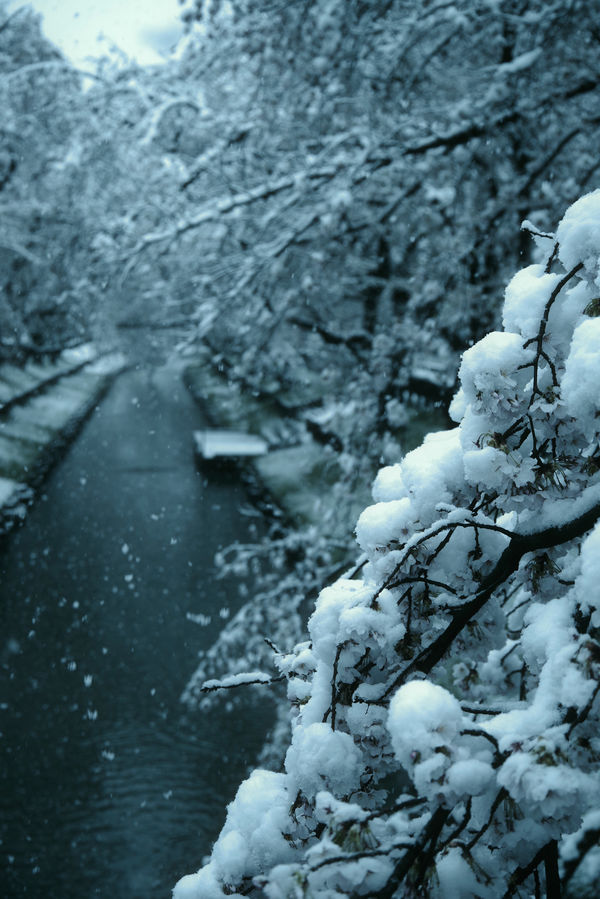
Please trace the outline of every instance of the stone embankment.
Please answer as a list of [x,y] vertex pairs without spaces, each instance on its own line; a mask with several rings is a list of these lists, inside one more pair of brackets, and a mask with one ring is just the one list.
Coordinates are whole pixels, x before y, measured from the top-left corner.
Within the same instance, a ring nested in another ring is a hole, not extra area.
[[0,364],[0,533],[5,532],[24,517],[37,487],[73,437],[115,375],[124,368],[125,360],[120,354],[99,355],[92,344],[66,350],[53,360],[29,361],[20,367],[8,363]]
[[[279,389],[271,394],[258,394],[244,388],[226,369],[215,364],[209,349],[183,369],[184,382],[214,428],[228,428],[260,435],[265,438],[270,448],[268,453],[244,463],[245,472],[256,494],[269,498],[295,526],[323,525],[326,519],[328,533],[342,544],[350,537],[355,522],[362,509],[371,502],[370,487],[375,471],[370,476],[343,471],[338,437],[320,412],[325,407],[322,387],[316,379],[294,388],[294,392]],[[449,426],[445,409],[421,404],[407,407],[406,423],[395,435],[403,451],[408,451],[421,443],[425,433]],[[346,478],[343,504],[339,504],[335,497],[335,486]]]

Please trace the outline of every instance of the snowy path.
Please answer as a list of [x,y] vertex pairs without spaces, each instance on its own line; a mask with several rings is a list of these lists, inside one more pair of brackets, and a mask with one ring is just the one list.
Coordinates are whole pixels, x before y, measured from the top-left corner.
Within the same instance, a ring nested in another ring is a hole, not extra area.
[[[130,371],[121,376],[46,485],[44,497],[33,507],[23,528],[8,538],[0,556],[0,872],[3,898],[26,895],[65,899],[98,896],[114,899],[166,897],[178,877],[201,859],[221,826],[224,809],[252,757],[243,754],[259,748],[269,712],[255,702],[235,712],[186,713],[177,700],[194,666],[196,649],[209,644],[224,623],[218,612],[240,604],[232,585],[212,581],[212,558],[217,547],[235,539],[248,540],[250,519],[239,513],[247,498],[238,483],[207,481],[195,471],[191,431],[204,423],[173,369],[154,371]],[[204,628],[186,618],[187,613],[197,616],[211,616]],[[244,749],[237,746],[241,731]]]

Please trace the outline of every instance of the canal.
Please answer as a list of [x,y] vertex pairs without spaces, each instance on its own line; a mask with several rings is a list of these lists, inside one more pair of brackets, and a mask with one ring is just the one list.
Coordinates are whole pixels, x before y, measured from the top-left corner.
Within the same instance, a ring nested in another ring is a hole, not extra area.
[[248,514],[245,489],[234,476],[214,478],[196,470],[192,449],[191,430],[202,425],[201,415],[186,392],[176,368],[134,368],[120,376],[44,486],[24,525],[0,546],[0,890],[3,897],[27,896],[62,899],[167,897],[179,876],[197,869],[223,823],[225,807],[258,752],[271,717],[271,705],[251,696],[231,712],[229,703],[209,712],[190,712],[178,701],[201,648],[207,648],[240,604],[236,583],[214,580],[213,557],[220,546],[253,538],[256,518]]

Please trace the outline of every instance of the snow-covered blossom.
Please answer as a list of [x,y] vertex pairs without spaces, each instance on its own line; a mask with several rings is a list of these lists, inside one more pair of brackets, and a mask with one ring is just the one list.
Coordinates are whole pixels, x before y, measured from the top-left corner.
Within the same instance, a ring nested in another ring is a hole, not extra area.
[[569,415],[585,426],[589,436],[593,437],[597,424],[596,420],[600,412],[600,393],[597,388],[600,383],[600,355],[598,351],[600,336],[600,319],[594,318],[580,323],[574,332],[562,385],[562,398]]
[[427,758],[443,749],[447,753],[460,732],[463,715],[458,700],[444,688],[428,681],[411,681],[398,689],[391,702],[388,720],[388,725],[395,754],[405,769],[409,769],[416,761]]

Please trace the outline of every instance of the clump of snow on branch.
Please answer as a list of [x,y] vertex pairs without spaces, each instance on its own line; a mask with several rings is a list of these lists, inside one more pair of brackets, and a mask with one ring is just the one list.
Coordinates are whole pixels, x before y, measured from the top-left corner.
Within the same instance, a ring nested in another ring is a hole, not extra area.
[[428,437],[421,447],[379,473],[373,488],[374,503],[360,515],[356,531],[366,564],[321,592],[309,624],[309,640],[273,657],[287,683],[291,712],[291,740],[282,773],[255,771],[240,788],[208,865],[175,886],[174,899],[212,899],[256,891],[272,899],[288,897],[380,896],[483,897],[558,894],[560,877],[567,887],[580,869],[593,879],[600,780],[597,773],[600,652],[600,439],[599,368],[600,190],[573,204],[557,229],[557,246],[548,245],[546,262],[522,270],[507,285],[502,330],[488,335],[464,353],[460,371],[461,388],[451,407],[457,428]]

